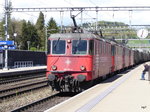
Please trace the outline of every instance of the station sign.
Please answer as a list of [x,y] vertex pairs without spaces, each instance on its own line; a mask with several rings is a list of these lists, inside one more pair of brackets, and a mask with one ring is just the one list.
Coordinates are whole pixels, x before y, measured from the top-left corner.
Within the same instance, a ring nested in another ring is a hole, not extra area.
[[14,45],[14,41],[0,41],[0,45]]
[[16,46],[8,46],[8,49],[12,49],[10,50],[16,49]]
[[0,41],[0,50],[9,49],[15,49],[16,48],[14,44],[14,41]]
[[11,50],[16,49],[16,46],[0,46],[0,50],[9,49]]

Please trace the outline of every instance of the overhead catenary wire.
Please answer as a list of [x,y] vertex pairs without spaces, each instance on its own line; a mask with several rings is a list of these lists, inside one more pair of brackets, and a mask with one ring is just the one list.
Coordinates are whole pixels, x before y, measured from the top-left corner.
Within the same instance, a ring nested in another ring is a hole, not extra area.
[[72,6],[74,6],[72,3],[66,0],[64,0],[65,2]]
[[94,1],[89,0],[89,2],[93,4],[95,6],[96,6],[98,5],[93,2]]
[[37,3],[38,1],[40,5],[43,4],[43,5],[47,5],[47,2],[44,2],[40,0],[37,0]]

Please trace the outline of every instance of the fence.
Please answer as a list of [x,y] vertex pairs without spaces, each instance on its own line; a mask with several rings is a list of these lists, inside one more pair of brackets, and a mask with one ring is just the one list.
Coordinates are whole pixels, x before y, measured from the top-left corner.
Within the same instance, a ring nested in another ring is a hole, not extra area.
[[17,61],[15,62],[14,63],[14,68],[25,67],[32,67],[33,65],[33,61]]

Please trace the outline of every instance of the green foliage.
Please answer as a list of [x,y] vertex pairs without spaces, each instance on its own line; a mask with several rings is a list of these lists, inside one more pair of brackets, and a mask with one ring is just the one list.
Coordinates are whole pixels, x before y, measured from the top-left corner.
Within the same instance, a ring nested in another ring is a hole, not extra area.
[[40,45],[39,44],[40,40],[39,42],[39,37],[37,31],[37,30],[34,25],[35,24],[32,24],[29,20],[28,22],[24,21],[22,27],[22,32],[21,41],[22,39],[21,44],[21,49],[26,50],[27,50],[29,46],[29,49],[31,47],[35,47],[35,48]]
[[47,29],[48,33],[53,34],[53,33],[57,33],[58,31],[58,27],[55,20],[52,18],[50,18],[49,22],[48,20]]
[[124,25],[129,26],[127,24],[120,22],[116,22],[104,21],[99,21],[98,24],[100,26],[120,26]]
[[130,44],[149,44],[149,40],[131,40],[127,43]]
[[[46,27],[45,26],[44,14],[41,12],[40,11],[36,24],[34,24],[29,21],[21,20],[17,20],[13,18],[9,17],[12,15],[10,14],[9,13],[8,20],[8,33],[10,36],[9,40],[14,40],[17,47],[18,48],[24,50],[29,50],[27,49],[34,50],[39,50],[43,51],[47,48],[45,48],[46,37],[46,28],[47,27],[47,30],[50,30],[50,32],[48,31],[47,33],[57,33],[58,31],[58,27],[56,22],[52,17],[49,21],[47,26]],[[4,39],[4,26],[3,28],[4,22],[4,18],[3,21],[0,21],[0,37],[3,37],[3,41]],[[17,36],[14,37],[14,33],[17,33]],[[10,5],[11,7],[11,4]],[[56,30],[53,30],[54,29]]]
[[4,39],[4,26],[3,26],[4,24],[4,20],[0,22],[0,36],[3,41]]
[[40,42],[39,36],[37,30],[34,25],[29,22],[28,23],[28,30],[29,38],[28,36],[29,40],[27,40],[31,42],[31,47],[35,47],[39,46]]
[[39,30],[43,30],[45,21],[44,19],[44,15],[41,11],[40,13],[36,23],[36,28]]
[[45,44],[45,36],[46,38],[45,33],[45,26],[44,28],[45,24],[44,26],[45,21],[44,18],[44,14],[41,12],[40,11],[39,18],[37,20],[35,27],[36,27],[37,33],[39,37],[39,45],[38,43],[39,48],[44,50]]
[[27,41],[29,40],[28,35],[29,35],[28,32],[28,27],[26,21],[24,19],[22,27],[22,33],[20,47],[21,49],[26,50],[28,49]]
[[129,25],[126,24],[121,22],[115,22],[103,21],[99,21],[98,23],[98,27],[100,27],[102,31],[104,37],[107,38],[116,38],[117,40],[117,38],[121,39],[119,38],[126,39],[133,38],[137,38],[136,33],[137,32],[133,29],[129,28]]
[[[15,18],[12,18],[9,26],[9,31],[8,32],[10,36],[9,40],[14,40],[17,47],[19,46],[22,40],[21,39],[22,33],[21,28],[22,30],[22,26],[24,21],[22,19],[22,21],[14,19]],[[14,36],[14,34],[15,33],[18,35]]]
[[37,51],[37,48],[35,47],[31,47],[30,50],[33,51]]

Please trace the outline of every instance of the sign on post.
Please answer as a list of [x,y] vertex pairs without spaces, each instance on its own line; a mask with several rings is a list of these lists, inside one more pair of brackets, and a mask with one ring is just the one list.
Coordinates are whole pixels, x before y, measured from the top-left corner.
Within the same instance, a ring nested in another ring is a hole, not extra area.
[[0,49],[3,49],[1,50],[6,49],[15,49],[14,41],[0,41]]
[[14,45],[14,41],[0,41],[0,45]]

